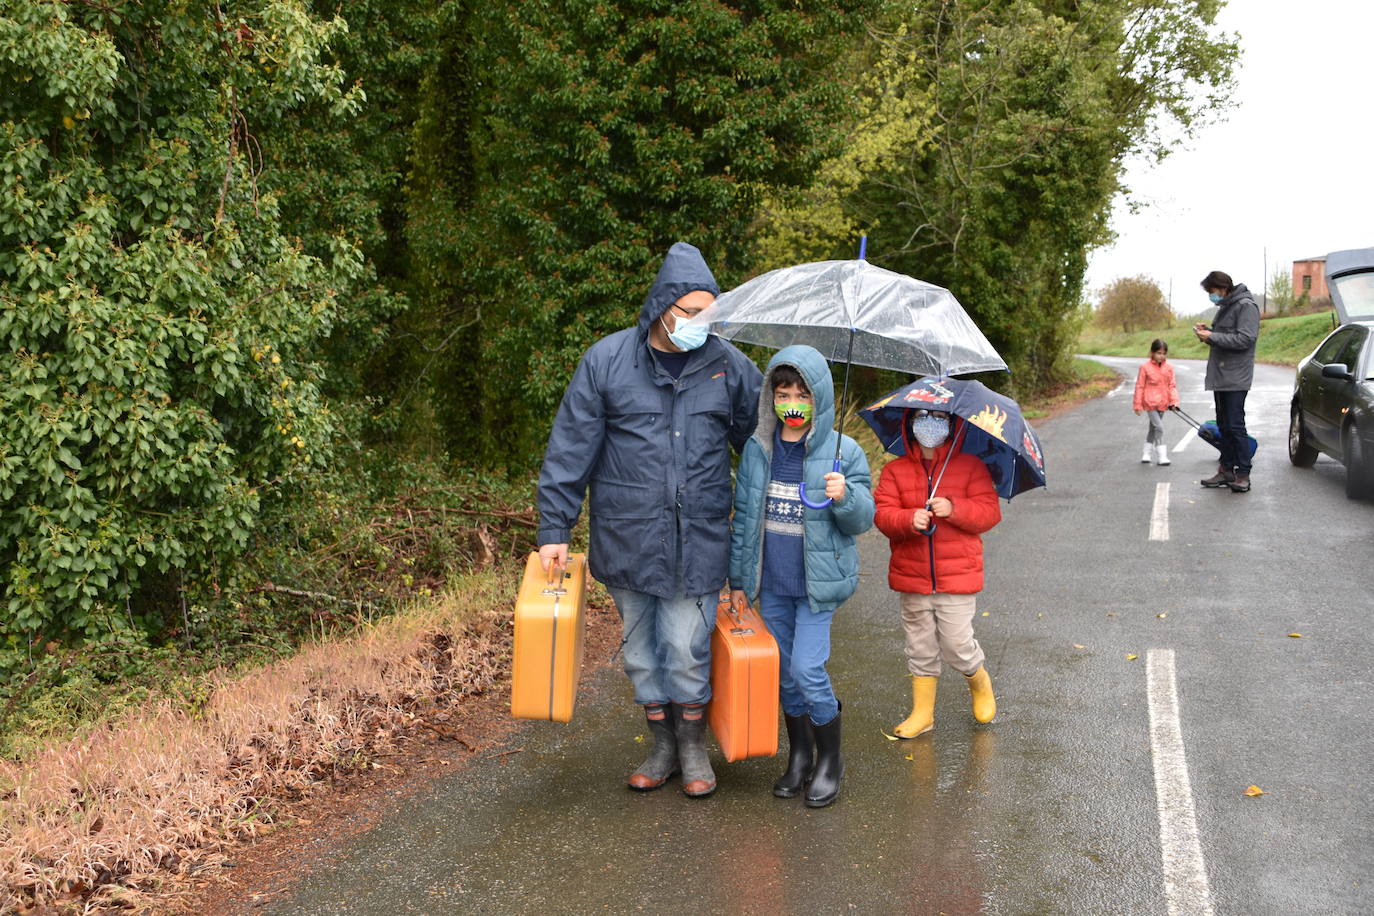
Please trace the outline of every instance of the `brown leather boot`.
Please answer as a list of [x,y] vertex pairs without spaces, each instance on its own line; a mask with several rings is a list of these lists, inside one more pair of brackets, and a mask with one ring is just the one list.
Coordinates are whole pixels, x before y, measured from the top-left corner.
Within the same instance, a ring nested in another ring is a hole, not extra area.
[[679,771],[676,734],[665,707],[660,705],[646,705],[645,710],[648,727],[654,742],[647,758],[628,779],[628,786],[637,791],[648,791],[658,788]]
[[1211,477],[1200,481],[1201,486],[1208,488],[1220,488],[1229,486],[1234,477],[1233,471],[1219,464],[1217,473]]

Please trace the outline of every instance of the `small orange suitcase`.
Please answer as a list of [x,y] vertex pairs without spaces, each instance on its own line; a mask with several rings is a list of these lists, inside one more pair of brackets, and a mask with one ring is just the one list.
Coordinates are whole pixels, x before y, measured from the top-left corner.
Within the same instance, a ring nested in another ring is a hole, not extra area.
[[712,651],[711,674],[712,698],[708,711],[708,722],[727,761],[732,762],[750,757],[775,755],[778,747],[779,675],[779,649],[758,613],[745,602],[732,603],[727,592],[719,599],[711,646]]
[[586,559],[584,554],[569,554],[567,566],[560,577],[556,569],[548,573],[544,571],[538,553],[530,553],[515,605],[511,708],[513,717],[568,722],[572,716],[582,667],[586,601]]

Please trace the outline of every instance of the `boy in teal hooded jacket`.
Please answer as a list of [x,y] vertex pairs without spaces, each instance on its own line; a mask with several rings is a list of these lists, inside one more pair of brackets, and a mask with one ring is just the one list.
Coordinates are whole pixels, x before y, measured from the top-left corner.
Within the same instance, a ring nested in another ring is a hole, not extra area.
[[[759,600],[759,610],[780,648],[780,693],[790,745],[788,769],[772,788],[778,797],[794,797],[806,788],[806,805],[817,808],[837,798],[843,768],[840,756],[840,708],[825,668],[829,656],[831,620],[835,611],[857,589],[859,565],[856,537],[873,525],[874,509],[869,466],[859,444],[833,429],[835,409],[832,378],[824,357],[811,346],[790,346],[778,352],[770,362],[760,394],[758,427],[744,447],[737,473],[730,559],[730,580],[735,596]],[[802,492],[812,504],[829,497],[830,503],[819,510],[803,503]],[[840,436],[840,466],[835,470],[836,436]]]

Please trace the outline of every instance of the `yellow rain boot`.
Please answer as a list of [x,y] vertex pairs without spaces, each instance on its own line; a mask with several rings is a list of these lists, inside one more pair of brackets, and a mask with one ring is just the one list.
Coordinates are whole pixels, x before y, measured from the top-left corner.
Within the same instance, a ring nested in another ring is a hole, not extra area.
[[986,723],[993,721],[996,714],[996,703],[990,678],[984,666],[972,675],[966,677],[970,688],[974,718],[977,722]]
[[934,709],[938,676],[912,676],[912,710],[910,716],[894,728],[894,733],[901,738],[914,738],[932,730],[934,723]]

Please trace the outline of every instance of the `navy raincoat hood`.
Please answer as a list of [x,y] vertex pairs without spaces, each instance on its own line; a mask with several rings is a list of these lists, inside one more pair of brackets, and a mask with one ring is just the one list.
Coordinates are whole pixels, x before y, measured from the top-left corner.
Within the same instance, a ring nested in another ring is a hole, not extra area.
[[713,335],[690,356],[677,379],[665,369],[648,343],[650,327],[676,299],[696,290],[719,293],[714,278],[697,248],[682,242],[672,245],[642,306],[637,326],[610,335],[588,348],[565,393],[546,448],[537,497],[540,514],[539,545],[569,543],[587,493],[590,521],[588,559],[592,574],[605,585],[666,597],[711,595],[725,583],[728,558],[728,518],[731,504],[730,447],[741,449],[756,425],[761,372],[732,345]]
[[684,242],[676,242],[668,251],[651,288],[642,305],[638,322],[638,331],[642,338],[647,338],[651,326],[678,299],[692,292],[705,290],[718,297],[720,290],[711,272],[697,247]]

